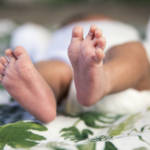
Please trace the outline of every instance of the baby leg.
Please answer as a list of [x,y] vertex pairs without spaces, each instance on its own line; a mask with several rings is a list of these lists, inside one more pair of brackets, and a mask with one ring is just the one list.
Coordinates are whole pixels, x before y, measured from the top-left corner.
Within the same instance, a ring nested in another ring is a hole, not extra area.
[[49,61],[42,61],[35,64],[35,67],[40,74],[47,83],[52,89],[56,98],[58,104],[59,103],[60,103],[62,99],[63,99],[67,96],[68,90],[70,86],[70,82],[72,81],[73,76],[71,67],[65,63],[61,61],[55,60],[51,60]]
[[[114,93],[124,90],[128,88],[133,88],[139,85],[140,82],[143,81],[141,84],[145,83],[146,80],[148,83],[149,71],[149,65],[145,50],[141,43],[137,42],[130,42],[112,47],[106,54],[105,60],[103,51],[105,47],[106,43],[105,39],[102,35],[102,31],[98,29],[96,25],[92,25],[90,29],[89,33],[85,39],[83,39],[83,30],[81,26],[76,26],[73,30],[71,43],[68,50],[68,54],[73,68],[74,74],[74,79],[77,92],[77,98],[80,104],[86,106],[90,106],[94,104],[107,94]],[[144,89],[148,89],[148,84],[141,88]],[[104,64],[102,63],[104,58]]]
[[74,72],[74,79],[77,92],[77,98],[80,104],[87,106],[93,105],[95,103],[107,93],[108,87],[108,82],[106,72],[103,66],[104,53],[103,52],[104,49],[106,44],[106,40],[105,39],[102,35],[102,30],[98,29],[96,25],[92,25],[90,29],[89,33],[85,39],[83,39],[83,30],[81,26],[76,26],[73,30],[71,43],[68,50],[69,59],[70,59]]

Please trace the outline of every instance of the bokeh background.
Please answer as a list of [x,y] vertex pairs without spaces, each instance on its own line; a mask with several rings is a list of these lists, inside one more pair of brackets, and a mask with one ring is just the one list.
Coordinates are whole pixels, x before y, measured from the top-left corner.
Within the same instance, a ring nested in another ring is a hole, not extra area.
[[[0,0],[0,51],[3,52],[5,48],[9,47],[9,41],[11,37],[9,33],[17,26],[27,22],[32,22],[40,24],[52,30],[54,30],[58,28],[64,20],[74,15],[87,14],[99,14],[106,15],[113,18],[130,24],[134,26],[138,29],[143,39],[145,37],[146,27],[150,14],[150,0]],[[4,22],[5,19],[5,24]]]

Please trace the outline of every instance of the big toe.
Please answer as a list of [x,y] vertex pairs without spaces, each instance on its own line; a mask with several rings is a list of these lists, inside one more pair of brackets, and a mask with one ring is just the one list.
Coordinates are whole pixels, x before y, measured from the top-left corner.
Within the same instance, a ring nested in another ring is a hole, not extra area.
[[14,56],[15,54],[16,58],[25,57],[29,57],[26,51],[23,47],[19,46],[17,46],[14,50]]
[[83,30],[82,26],[78,26],[80,25],[76,26],[75,26],[72,32],[72,41],[78,41],[79,39],[79,41],[83,40]]

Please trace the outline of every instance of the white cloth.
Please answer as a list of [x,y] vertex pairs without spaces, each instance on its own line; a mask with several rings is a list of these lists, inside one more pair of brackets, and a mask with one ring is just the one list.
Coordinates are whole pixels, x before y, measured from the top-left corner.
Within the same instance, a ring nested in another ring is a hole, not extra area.
[[21,46],[25,48],[29,55],[33,63],[34,63],[47,59],[47,57],[48,49],[47,49],[50,38],[51,40],[51,35],[50,31],[42,26],[32,23],[27,23],[19,27],[13,32],[10,44],[10,47],[13,49],[18,46]]
[[105,112],[116,113],[121,114],[134,113],[138,112],[150,106],[150,91],[142,91],[140,92],[136,90],[132,89],[128,89],[124,91],[109,95],[106,96],[99,101],[95,104],[89,107],[85,107],[79,104],[76,97],[76,91],[75,86],[73,81],[70,86],[70,90],[67,98],[65,104],[65,112],[71,114],[72,114],[89,111]]

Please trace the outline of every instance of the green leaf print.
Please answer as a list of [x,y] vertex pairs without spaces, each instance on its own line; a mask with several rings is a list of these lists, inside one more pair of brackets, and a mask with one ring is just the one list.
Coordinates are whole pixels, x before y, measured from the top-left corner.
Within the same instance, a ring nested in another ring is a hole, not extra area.
[[82,140],[88,139],[88,135],[91,134],[89,135],[93,135],[93,132],[92,131],[88,129],[84,129],[83,131],[82,129]]
[[149,108],[148,106],[147,111],[150,111],[150,107]]
[[[46,144],[47,149],[48,148],[51,148],[55,150],[66,150],[65,148],[61,148],[63,147],[69,145],[63,142],[56,142],[58,141],[52,142],[52,141]],[[41,147],[41,149],[42,149],[42,148]]]
[[114,143],[109,142],[108,140],[106,143],[105,141],[105,146],[104,150],[119,150],[112,144]]
[[79,150],[96,150],[96,143],[92,142],[94,143],[89,143],[80,145],[76,145],[76,146],[78,149]]
[[136,148],[132,150],[149,150],[145,147],[139,147],[141,148]]
[[108,140],[113,139],[113,136],[109,136],[101,135],[100,137],[96,137],[92,139],[88,140],[91,142],[104,141]]
[[108,132],[109,135],[111,136],[115,136],[120,135],[125,131],[130,129],[134,127],[134,125],[141,116],[141,114],[139,113],[132,115],[126,119],[126,120],[122,122],[118,125],[112,127]]
[[61,136],[66,138],[64,139],[70,139],[72,141],[76,142],[87,139],[89,135],[89,134],[93,135],[93,132],[91,130],[87,129],[82,130],[81,134],[78,129],[74,126],[68,128],[64,128],[59,132],[61,133],[62,132],[66,132],[61,135]]
[[0,90],[5,90],[5,89],[1,83],[0,86]]
[[68,150],[63,148],[57,147],[53,147],[54,150]]
[[140,138],[138,139],[146,143],[150,146],[150,143],[149,143],[142,138],[142,136],[137,136]]
[[129,135],[134,132],[138,133],[138,130],[135,128],[131,130],[128,134]]
[[47,131],[47,128],[40,124],[33,122],[26,122],[20,121],[15,123],[4,125],[5,126],[0,126],[0,149],[3,149],[6,144],[11,147],[14,148],[29,148],[38,144],[38,143],[34,141],[37,141],[46,140],[46,138],[42,136],[35,134],[30,131],[27,130],[31,130],[46,131]]
[[140,133],[144,132],[144,130],[146,127],[150,127],[150,125],[146,125],[142,127]]
[[[109,117],[108,115],[104,113],[92,112],[84,112],[86,113],[81,113],[75,116],[72,117],[79,117],[83,122],[84,120],[84,122],[88,127],[97,128],[105,128],[109,126],[121,117],[121,115],[117,115],[113,117]],[[104,124],[105,125],[100,125],[96,124],[96,120],[97,121]]]

